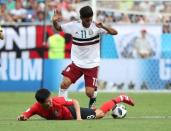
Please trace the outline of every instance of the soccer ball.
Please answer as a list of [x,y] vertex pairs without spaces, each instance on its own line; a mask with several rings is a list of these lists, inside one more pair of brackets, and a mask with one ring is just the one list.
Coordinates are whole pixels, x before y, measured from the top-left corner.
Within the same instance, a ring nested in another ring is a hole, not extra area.
[[112,117],[116,119],[120,119],[125,117],[127,113],[127,111],[125,105],[121,104],[116,104],[116,105],[112,110]]

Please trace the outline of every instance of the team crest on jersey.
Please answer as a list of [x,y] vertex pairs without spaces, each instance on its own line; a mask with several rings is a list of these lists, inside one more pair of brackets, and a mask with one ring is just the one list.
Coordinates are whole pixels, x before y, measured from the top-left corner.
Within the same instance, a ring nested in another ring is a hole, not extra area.
[[93,35],[93,30],[90,29],[89,31],[89,35]]

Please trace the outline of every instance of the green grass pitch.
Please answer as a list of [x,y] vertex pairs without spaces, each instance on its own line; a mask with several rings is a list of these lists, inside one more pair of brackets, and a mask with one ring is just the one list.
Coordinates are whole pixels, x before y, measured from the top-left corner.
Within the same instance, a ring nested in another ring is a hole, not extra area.
[[[26,110],[34,101],[34,93],[0,93],[0,131],[171,131],[171,93],[137,93],[128,94],[135,99],[136,105],[133,107],[126,106],[128,111],[126,118],[122,119],[114,119],[108,114],[104,119],[98,120],[94,120],[74,121],[76,120],[68,121],[55,121],[45,120],[39,117],[34,117],[28,121],[22,122],[16,121],[16,118],[21,112]],[[71,93],[69,97],[78,99],[81,105],[82,106],[86,107],[88,103],[88,100],[84,93]],[[104,102],[109,99],[118,95],[113,93],[98,93],[97,103],[98,107]]]

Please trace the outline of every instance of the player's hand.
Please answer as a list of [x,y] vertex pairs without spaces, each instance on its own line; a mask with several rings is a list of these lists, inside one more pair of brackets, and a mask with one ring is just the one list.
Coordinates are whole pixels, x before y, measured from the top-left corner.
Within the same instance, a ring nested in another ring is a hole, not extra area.
[[56,8],[54,11],[54,14],[52,18],[52,21],[59,21],[63,18],[61,18],[61,14]]
[[96,25],[98,28],[103,28],[103,23],[101,22],[97,22]]
[[17,117],[17,120],[20,121],[26,121],[27,119],[28,118],[23,115],[21,115]]
[[84,120],[83,119],[79,118],[76,119],[80,121],[80,120]]

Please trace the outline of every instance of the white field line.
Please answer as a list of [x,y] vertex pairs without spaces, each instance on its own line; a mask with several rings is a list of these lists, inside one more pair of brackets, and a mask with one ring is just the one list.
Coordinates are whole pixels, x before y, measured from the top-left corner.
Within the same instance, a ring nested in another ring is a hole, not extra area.
[[[128,116],[130,117],[126,117],[123,119],[171,119],[171,116]],[[7,121],[16,121],[14,120],[18,121],[17,120],[16,118],[2,118],[1,116],[0,121],[0,122]],[[44,119],[39,117],[39,118],[34,117],[34,118],[29,119],[32,120],[46,120]],[[108,116],[102,119],[108,119],[113,117]]]
[[[125,119],[171,119],[171,116],[128,116],[130,117],[125,117]],[[112,117],[108,116],[104,118],[108,118],[108,119]]]

